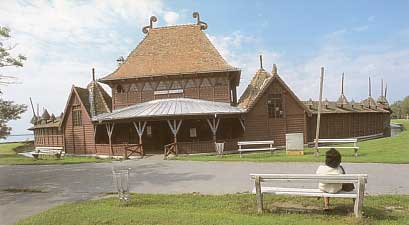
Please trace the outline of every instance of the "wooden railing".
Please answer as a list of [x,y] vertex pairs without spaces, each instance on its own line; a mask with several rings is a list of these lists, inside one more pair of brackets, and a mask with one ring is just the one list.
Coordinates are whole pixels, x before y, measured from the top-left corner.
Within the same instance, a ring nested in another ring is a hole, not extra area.
[[125,159],[128,159],[131,155],[136,154],[140,154],[138,155],[144,157],[144,153],[142,144],[131,144],[133,145],[129,145],[125,147],[124,156]]
[[172,153],[176,155],[177,155],[177,143],[173,142],[173,143],[168,144],[164,146],[164,159],[167,159],[168,155],[172,154]]
[[63,144],[63,136],[61,135],[35,135],[35,145],[40,146],[62,146]]

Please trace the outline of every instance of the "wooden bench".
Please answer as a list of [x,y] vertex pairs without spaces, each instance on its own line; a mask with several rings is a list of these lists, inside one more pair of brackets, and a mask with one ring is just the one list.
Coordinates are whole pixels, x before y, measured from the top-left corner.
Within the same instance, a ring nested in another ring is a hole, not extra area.
[[[324,175],[306,174],[250,174],[251,178],[255,180],[255,186],[252,193],[257,195],[257,201],[258,213],[263,213],[263,194],[286,195],[317,197],[346,198],[350,198],[354,199],[354,213],[356,217],[361,217],[362,211],[365,187],[368,178],[367,174]],[[273,182],[276,181],[305,181],[307,182],[314,181],[323,183],[355,183],[355,190],[348,192],[328,193],[324,192],[319,189],[297,188],[289,188],[273,186],[262,186],[262,182]]]
[[[242,152],[261,151],[271,151],[272,154],[276,149],[278,149],[273,147],[274,141],[241,141],[237,143],[239,148],[238,151],[240,153],[240,157],[242,157]],[[243,146],[259,146],[261,145],[262,147],[254,148],[243,148]],[[264,147],[262,146],[267,146],[267,145],[270,147]]]
[[65,153],[63,149],[63,147],[36,147],[35,151],[32,154],[33,158],[38,159],[39,159],[40,156],[56,157],[57,159],[61,159],[64,157]]
[[[357,145],[358,141],[356,138],[350,138],[348,139],[318,139],[318,144],[353,144],[353,146],[335,146],[337,147],[331,146],[319,146],[318,149],[328,149],[332,148],[341,149],[354,149],[354,153],[355,157],[357,157],[359,148]],[[314,139],[314,143],[315,141],[317,139]]]

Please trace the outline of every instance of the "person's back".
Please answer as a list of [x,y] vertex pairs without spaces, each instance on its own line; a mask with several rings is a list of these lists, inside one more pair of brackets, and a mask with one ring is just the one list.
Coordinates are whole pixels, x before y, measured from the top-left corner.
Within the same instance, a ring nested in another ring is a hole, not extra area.
[[[316,172],[316,174],[323,175],[336,175],[343,174],[344,172],[340,165],[341,161],[341,155],[336,149],[332,148],[326,152],[326,154],[325,165],[323,165],[319,166]],[[319,189],[322,191],[329,193],[336,193],[342,190],[342,184],[340,183],[319,183]],[[324,201],[325,209],[329,209],[329,198],[325,197],[324,196]]]
[[[330,167],[326,165],[322,165],[320,166],[319,166],[316,172],[316,174],[321,175],[335,175],[342,174],[343,172],[341,168],[339,166],[335,168]],[[342,188],[342,184],[340,183],[319,183],[319,189],[322,191],[329,193],[335,193],[339,192]]]

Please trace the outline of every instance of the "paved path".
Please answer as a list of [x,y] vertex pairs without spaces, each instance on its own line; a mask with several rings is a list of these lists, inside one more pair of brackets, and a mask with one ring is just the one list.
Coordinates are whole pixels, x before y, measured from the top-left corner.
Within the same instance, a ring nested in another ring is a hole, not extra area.
[[[13,223],[19,219],[39,212],[58,204],[102,196],[104,193],[113,191],[111,171],[113,164],[117,167],[131,167],[131,176],[130,183],[132,192],[145,193],[186,193],[197,192],[209,194],[216,194],[246,192],[251,189],[252,184],[249,178],[249,173],[314,173],[319,164],[315,163],[261,163],[239,162],[199,162],[177,161],[166,161],[154,158],[148,159],[127,161],[122,163],[93,163],[69,165],[33,165],[11,166],[0,166],[0,190],[11,188],[20,188],[41,189],[47,193],[15,193],[0,191],[0,225]],[[377,194],[409,194],[409,181],[408,176],[409,164],[351,164],[345,163],[344,166],[348,173],[369,173],[369,182],[367,186],[367,192],[372,195]],[[316,183],[300,183],[299,185],[306,187],[315,187]]]

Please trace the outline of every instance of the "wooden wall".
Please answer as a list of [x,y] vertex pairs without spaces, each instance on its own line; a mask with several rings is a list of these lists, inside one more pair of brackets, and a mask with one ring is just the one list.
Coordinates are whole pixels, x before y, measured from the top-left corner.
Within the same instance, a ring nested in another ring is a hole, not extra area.
[[38,128],[34,129],[34,141],[35,147],[63,147],[64,143],[63,142],[63,138],[62,131],[57,128],[59,127],[52,127],[48,128]]
[[[329,113],[321,115],[320,130],[320,138],[345,138],[366,136],[371,135],[383,133],[385,137],[390,135],[389,131],[390,114],[381,112],[367,112],[365,113],[352,112],[348,113]],[[308,141],[311,142],[314,140],[315,136],[317,115],[315,114],[310,118],[308,120],[308,131],[309,129]]]
[[[246,115],[245,120],[246,130],[240,140],[250,141],[261,140],[274,140],[276,145],[285,145],[285,133],[303,133],[306,137],[306,127],[305,125],[306,121],[304,108],[298,104],[298,103],[279,82],[273,81],[268,88]],[[268,93],[275,89],[282,93],[283,117],[281,118],[270,118],[268,112]]]
[[[63,125],[65,144],[65,149],[66,153],[73,154],[95,154],[94,129],[93,125],[85,108],[81,103],[77,95],[72,93],[69,103],[66,114],[66,120]],[[72,116],[73,108],[76,106],[81,108],[82,126],[74,126]]]
[[[111,84],[113,100],[113,108],[116,109],[139,103],[157,99],[185,97],[186,98],[201,99],[220,102],[231,102],[231,81],[227,73],[217,73],[213,74],[187,77],[158,78],[146,80],[128,80]],[[179,93],[157,94],[160,92],[165,92],[171,90],[183,90],[183,93]]]

